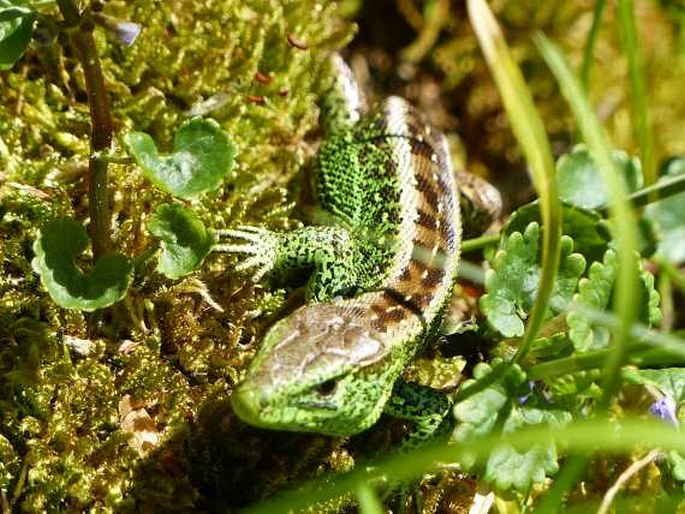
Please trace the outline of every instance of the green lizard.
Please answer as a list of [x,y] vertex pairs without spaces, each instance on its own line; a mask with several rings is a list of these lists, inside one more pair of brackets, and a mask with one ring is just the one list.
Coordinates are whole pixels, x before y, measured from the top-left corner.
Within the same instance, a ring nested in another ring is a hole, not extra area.
[[[224,232],[230,237],[243,240],[242,244],[220,245],[218,249],[250,255],[237,269],[257,268],[254,281],[271,271],[312,271],[305,289],[307,303],[275,324],[267,332],[245,378],[230,398],[235,411],[243,420],[258,427],[344,436],[354,435],[374,424],[383,412],[415,422],[414,441],[432,436],[451,409],[449,398],[433,390],[403,381],[399,376],[428,337],[435,333],[441,323],[443,309],[451,294],[457,270],[461,232],[459,194],[444,135],[423,122],[417,111],[400,97],[390,97],[369,115],[364,115],[363,99],[347,66],[336,56],[331,61],[338,74],[331,93],[324,98],[322,109],[326,137],[317,153],[313,184],[316,202],[325,213],[326,225],[308,226],[285,234],[251,226]],[[486,191],[486,198],[493,195],[492,189]]]

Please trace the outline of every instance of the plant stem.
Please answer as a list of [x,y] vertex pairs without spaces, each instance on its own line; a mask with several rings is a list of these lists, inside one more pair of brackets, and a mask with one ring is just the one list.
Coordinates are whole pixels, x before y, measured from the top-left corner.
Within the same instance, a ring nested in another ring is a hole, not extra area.
[[511,362],[520,362],[528,352],[542,324],[552,292],[555,278],[560,261],[562,226],[562,207],[556,190],[555,165],[550,143],[539,112],[536,108],[530,91],[526,86],[521,70],[509,50],[502,32],[493,14],[485,0],[467,0],[466,5],[471,23],[500,94],[514,134],[529,165],[530,176],[540,199],[540,216],[546,230],[542,233],[542,267],[540,275],[538,292],[528,318],[524,335],[517,352]]
[[589,458],[585,455],[571,454],[568,458],[560,473],[556,477],[554,485],[540,501],[536,506],[536,511],[545,514],[555,513],[560,511],[563,502],[568,493],[574,486],[586,470]]
[[674,285],[680,289],[681,293],[685,293],[685,278],[677,267],[673,265],[666,259],[662,257],[657,256],[653,259],[659,266],[660,270],[666,275]]
[[144,264],[148,260],[153,256],[160,246],[158,241],[155,241],[147,247],[142,253],[138,255],[133,258],[133,263],[135,268],[138,268]]
[[496,245],[499,241],[500,237],[499,233],[495,234],[490,234],[466,240],[461,243],[460,249],[462,253],[466,253],[474,251],[490,246]]
[[[685,174],[675,176],[661,179],[658,183],[643,188],[629,195],[628,199],[634,208],[638,208],[659,200],[685,191]],[[609,203],[596,209],[603,214],[607,214],[609,210]]]
[[82,66],[86,83],[91,122],[90,151],[88,185],[90,223],[89,230],[95,259],[109,252],[111,246],[110,235],[110,215],[108,194],[107,161],[98,156],[110,149],[112,138],[112,129],[109,105],[102,69],[92,34],[79,28],[83,18],[73,0],[56,0],[59,8],[67,24],[71,43]]
[[[603,349],[580,354],[576,354],[566,357],[534,365],[526,369],[527,379],[532,380],[549,380],[561,376],[587,370],[602,369],[610,355],[611,349]],[[651,366],[675,366],[682,365],[684,359],[680,356],[675,356],[670,351],[638,344],[631,348],[627,359],[628,363],[644,367]]]

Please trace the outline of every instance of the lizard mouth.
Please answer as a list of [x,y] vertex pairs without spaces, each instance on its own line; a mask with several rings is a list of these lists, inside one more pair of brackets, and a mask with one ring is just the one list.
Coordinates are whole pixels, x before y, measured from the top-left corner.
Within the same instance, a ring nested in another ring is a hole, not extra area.
[[332,412],[336,411],[337,407],[334,403],[329,401],[315,400],[302,400],[298,402],[298,405],[304,408],[311,409],[315,409]]
[[[303,432],[313,431],[337,436],[337,431],[331,431],[320,425],[321,421],[336,417],[337,408],[334,403],[324,400],[298,400],[293,408],[276,416],[272,411],[268,396],[260,389],[242,386],[235,389],[230,398],[234,412],[240,419],[249,424],[261,428]],[[307,423],[301,415],[306,413],[314,418],[314,422]]]
[[235,413],[244,421],[255,426],[264,426],[260,414],[263,410],[264,406],[262,400],[262,396],[257,390],[244,388],[238,388],[231,396],[231,403]]

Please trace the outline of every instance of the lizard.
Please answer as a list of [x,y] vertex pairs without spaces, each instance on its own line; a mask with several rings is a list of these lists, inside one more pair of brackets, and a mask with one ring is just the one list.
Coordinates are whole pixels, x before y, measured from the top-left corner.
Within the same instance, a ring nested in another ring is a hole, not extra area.
[[[242,383],[232,392],[231,401],[235,413],[249,424],[264,428],[293,431],[306,431],[338,436],[352,436],[372,426],[384,412],[415,423],[411,441],[424,441],[436,433],[452,408],[449,397],[427,387],[405,382],[400,375],[422,346],[438,330],[456,279],[462,230],[459,193],[445,135],[425,122],[418,111],[401,97],[391,96],[367,114],[364,99],[348,66],[336,54],[330,59],[335,79],[321,106],[325,137],[317,153],[313,179],[314,195],[326,223],[281,233],[250,226],[222,232],[241,243],[218,246],[220,250],[249,255],[237,270],[257,268],[252,280],[258,281],[269,271],[312,272],[305,287],[306,303],[268,329]],[[497,192],[489,184],[484,188],[486,200],[498,202]]]

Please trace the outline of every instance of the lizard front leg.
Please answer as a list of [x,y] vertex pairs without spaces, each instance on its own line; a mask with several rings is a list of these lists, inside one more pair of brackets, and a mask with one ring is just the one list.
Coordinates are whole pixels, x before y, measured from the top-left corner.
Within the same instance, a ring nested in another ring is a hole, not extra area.
[[243,226],[236,230],[219,231],[217,235],[243,241],[236,244],[225,244],[215,245],[214,250],[248,255],[248,258],[236,266],[236,270],[257,269],[251,278],[255,283],[268,273],[277,273],[286,275],[310,271],[311,275],[305,288],[305,300],[325,301],[338,296],[346,296],[354,293],[358,287],[356,246],[353,239],[345,228],[336,226],[315,226],[305,227],[286,233],[275,232],[259,227]]
[[406,382],[399,378],[394,385],[392,394],[383,411],[392,416],[412,422],[414,426],[405,438],[401,445],[402,449],[412,448],[431,441],[447,433],[452,427],[452,418],[450,414],[453,403],[450,397],[441,392],[426,386]]

